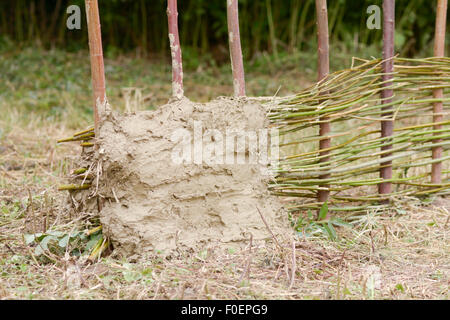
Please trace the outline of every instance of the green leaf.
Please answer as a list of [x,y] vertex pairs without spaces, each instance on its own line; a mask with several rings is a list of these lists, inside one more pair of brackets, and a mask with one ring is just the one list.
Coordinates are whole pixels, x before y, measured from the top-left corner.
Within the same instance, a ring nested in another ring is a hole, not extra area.
[[319,214],[318,218],[319,222],[321,220],[325,220],[328,213],[328,206],[327,202],[324,202],[324,203],[321,208]]
[[24,237],[26,244],[28,245],[35,241],[38,237],[42,236],[42,233],[37,233],[35,234],[25,234]]
[[65,236],[59,240],[58,245],[62,248],[66,248],[69,242],[70,237],[71,236],[67,235]]
[[143,276],[152,275],[152,269],[150,268],[146,268],[142,270],[141,273]]
[[314,236],[315,235],[322,234],[326,236],[327,236],[328,231],[324,228],[320,226],[316,225],[315,225],[310,228],[309,229],[310,235]]
[[332,224],[336,226],[347,227],[352,227],[352,225],[351,224],[346,222],[339,218],[334,218],[330,220]]
[[330,239],[334,241],[335,240],[337,239],[336,231],[335,230],[331,222],[332,221],[329,221],[327,226],[324,226],[329,228],[327,228],[328,230],[330,235]]
[[86,245],[85,250],[88,251],[92,249],[102,238],[102,234],[97,234],[91,237],[91,238]]
[[40,246],[42,249],[47,250],[48,250],[48,245],[51,240],[57,240],[57,238],[55,236],[51,235],[46,235],[39,244],[38,247]]
[[402,292],[403,294],[405,290],[402,284],[398,284],[395,286],[395,290],[396,288],[397,290]]
[[295,228],[297,231],[303,227],[305,223],[304,222],[302,217],[299,217],[297,220],[295,227]]
[[65,235],[64,232],[58,231],[47,231],[47,234],[58,238]]
[[75,248],[75,249],[71,251],[71,255],[78,257],[81,256],[81,252],[79,248]]
[[295,227],[295,223],[294,222],[291,214],[289,212],[288,215],[288,219],[290,222],[292,227]]
[[323,270],[318,269],[314,269],[313,272],[319,275],[323,273]]
[[426,203],[430,203],[434,200],[433,199],[432,197],[426,197],[428,198],[424,198],[423,197],[422,202]]
[[88,235],[87,237],[84,231],[80,231],[80,232],[73,234],[70,235],[70,239],[73,240],[78,238],[78,239],[82,241],[86,241],[88,237]]

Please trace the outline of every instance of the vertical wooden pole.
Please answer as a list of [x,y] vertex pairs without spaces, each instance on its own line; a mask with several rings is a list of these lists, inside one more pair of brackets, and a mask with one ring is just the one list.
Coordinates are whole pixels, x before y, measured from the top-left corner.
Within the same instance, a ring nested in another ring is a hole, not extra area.
[[[394,63],[392,58],[394,55],[394,42],[395,20],[395,0],[383,0],[383,60],[390,59],[383,63],[383,75],[382,79],[384,83],[383,87],[391,86],[393,77]],[[381,137],[392,137],[394,124],[391,119],[381,121]],[[392,179],[392,161],[381,162],[380,177],[383,179]],[[392,102],[393,90],[391,89],[384,89],[381,93],[381,100],[383,104]],[[392,190],[392,186],[391,182],[381,182],[378,186],[379,194],[390,194]],[[383,107],[382,109],[384,118],[392,116],[392,107]],[[383,151],[392,149],[391,139],[386,139],[381,149]],[[382,157],[387,157],[391,155],[389,152],[382,155]]]
[[180,100],[184,95],[183,84],[183,78],[182,57],[179,37],[178,26],[178,21],[177,0],[168,0],[168,5],[167,9],[168,21],[169,39],[171,52],[172,62],[172,96]]
[[[316,0],[317,31],[318,37],[318,81],[319,81],[327,77],[329,73],[329,40],[328,25],[327,2],[326,0]],[[319,135],[322,136],[327,136],[330,132],[330,122],[320,122]],[[329,194],[329,190],[318,190],[318,201],[323,202],[327,201]],[[319,150],[330,148],[331,144],[331,140],[327,138],[319,141]],[[320,162],[326,162],[330,161],[330,157],[320,158]],[[329,154],[329,150],[320,152],[320,156],[325,156]],[[320,179],[328,179],[331,175],[321,175]],[[324,188],[328,188],[328,185],[323,185]],[[326,120],[326,118],[322,118],[319,120]]]
[[234,94],[236,96],[245,96],[245,82],[243,62],[239,28],[238,7],[238,0],[227,0],[227,19],[229,42],[231,63],[232,67],[233,80]]
[[99,110],[99,106],[105,102],[106,96],[104,66],[102,44],[99,12],[97,0],[85,0],[88,27],[89,47],[90,52],[91,72],[94,106],[94,117],[95,131],[97,132],[101,116],[101,110]]
[[[434,56],[439,57],[443,57],[445,54],[445,40],[446,22],[447,4],[447,0],[437,0],[437,9],[435,29]],[[442,162],[437,162],[432,164],[431,183],[436,184],[441,184],[441,180]],[[433,108],[433,123],[443,122],[443,102],[435,102]],[[432,159],[440,159],[442,156],[443,147],[439,146],[432,149]],[[443,89],[434,89],[433,94],[434,98],[439,99],[443,99]],[[436,130],[442,129],[442,125],[436,125],[432,128]],[[433,142],[437,143],[443,141],[440,139]]]

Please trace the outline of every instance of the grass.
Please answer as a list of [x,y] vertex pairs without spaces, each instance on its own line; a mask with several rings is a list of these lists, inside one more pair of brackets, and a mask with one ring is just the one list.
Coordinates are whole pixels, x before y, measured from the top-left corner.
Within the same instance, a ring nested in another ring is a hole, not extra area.
[[[336,228],[337,239],[332,241],[323,234],[297,239],[294,244],[281,241],[282,249],[271,244],[253,245],[242,251],[202,251],[169,260],[157,255],[126,260],[112,254],[90,263],[85,256],[77,257],[66,254],[76,248],[84,249],[88,240],[78,239],[59,251],[55,244],[45,257],[36,255],[36,244],[26,244],[24,234],[59,231],[65,234],[93,229],[98,223],[94,214],[86,212],[73,217],[67,208],[67,193],[56,191],[80,151],[75,144],[56,145],[56,141],[90,125],[92,116],[89,86],[89,59],[86,52],[68,54],[57,50],[46,52],[36,48],[29,48],[19,51],[9,48],[0,51],[0,166],[0,299],[286,299],[449,299],[448,231],[450,202],[445,199],[438,199],[430,205],[407,199],[394,210],[382,215],[373,210],[354,220],[351,227]],[[140,88],[143,99],[140,108],[151,109],[167,101],[170,96],[170,71],[166,62],[139,59],[129,56],[115,56],[106,60],[108,95],[113,108],[126,109],[123,87]],[[315,60],[311,55],[288,56],[280,52],[277,60],[264,54],[246,66],[249,95],[273,96],[281,84],[279,95],[293,94],[314,81],[315,71],[309,62]],[[209,59],[197,61],[193,59],[186,61],[185,82],[187,96],[193,100],[206,101],[219,95],[228,95],[233,93],[229,66],[217,66]]]

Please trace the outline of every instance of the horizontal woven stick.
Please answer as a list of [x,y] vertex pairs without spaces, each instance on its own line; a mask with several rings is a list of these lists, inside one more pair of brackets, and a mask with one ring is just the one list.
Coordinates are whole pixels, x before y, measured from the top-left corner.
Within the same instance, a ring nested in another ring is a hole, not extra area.
[[57,141],[57,143],[70,142],[75,141],[79,141],[92,139],[95,135],[95,133],[93,132],[89,132],[89,133],[77,136],[75,136],[68,138],[62,139]]
[[91,184],[86,184],[80,185],[71,184],[67,185],[62,185],[58,187],[58,190],[61,191],[66,190],[73,191],[89,189],[91,186]]
[[[425,196],[431,194],[445,194],[450,178],[440,185],[428,183],[429,171],[424,172],[420,167],[427,168],[435,161],[431,157],[430,150],[440,146],[444,152],[450,151],[450,121],[446,118],[439,122],[440,128],[432,121],[433,111],[432,104],[438,102],[443,104],[442,116],[447,117],[450,113],[450,98],[446,95],[450,93],[450,59],[412,59],[394,58],[394,69],[392,83],[388,88],[396,91],[390,103],[381,103],[378,95],[389,82],[381,79],[386,74],[381,71],[382,60],[354,59],[353,68],[339,71],[298,94],[271,103],[268,114],[272,126],[278,128],[281,139],[280,150],[282,155],[275,170],[276,178],[269,188],[277,195],[286,197],[297,204],[292,209],[321,208],[321,202],[311,204],[315,194],[324,186],[330,186],[329,208],[337,209],[347,202],[353,204],[345,210],[356,212],[373,204],[396,196]],[[391,136],[379,137],[377,127],[380,122],[395,119],[396,125]],[[335,130],[321,137],[313,129],[325,115]],[[380,197],[372,187],[383,181],[392,184],[398,190]],[[386,161],[392,161],[389,165],[393,171],[392,178],[382,180],[377,175],[378,169],[387,167]],[[326,148],[316,148],[322,138],[333,138],[334,144]],[[445,95],[438,99],[430,97],[434,89],[442,89]],[[364,192],[364,196],[348,196],[340,193],[353,193]],[[392,114],[383,116],[386,107],[392,108]],[[329,152],[330,160],[325,161],[326,157],[321,155],[324,150]],[[394,145],[392,150],[379,150],[386,145]],[[439,161],[445,162],[450,155],[446,154]],[[325,173],[331,175],[326,179],[321,179]],[[361,207],[357,202],[368,202]],[[319,95],[326,90],[326,95]],[[388,157],[380,159],[383,154]],[[371,208],[381,208],[377,205]]]
[[93,132],[94,132],[94,128],[92,127],[90,128],[89,128],[85,130],[78,132],[73,135],[74,137],[81,136],[88,133]]

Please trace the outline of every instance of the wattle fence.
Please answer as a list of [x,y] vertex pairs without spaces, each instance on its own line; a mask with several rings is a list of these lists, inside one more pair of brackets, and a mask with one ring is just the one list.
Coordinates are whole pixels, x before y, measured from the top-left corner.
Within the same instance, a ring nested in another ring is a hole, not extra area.
[[[329,192],[328,203],[330,211],[360,211],[390,207],[390,201],[402,196],[425,196],[450,193],[450,106],[450,58],[407,59],[393,58],[394,68],[392,83],[387,87],[382,86],[383,80],[382,59],[366,60],[355,59],[352,68],[333,73],[318,83],[292,97],[287,98],[270,109],[269,118],[278,127],[281,136],[280,161],[275,182],[270,187],[276,195],[292,198],[293,202],[288,207],[293,210],[320,209],[323,203],[317,200],[320,189]],[[437,183],[431,181],[432,165],[439,162],[443,163],[442,180]],[[380,137],[380,125],[381,121],[393,121],[393,134],[388,137]],[[432,106],[436,103],[442,103],[443,121],[434,122],[435,113]],[[384,179],[379,176],[380,169],[386,166],[387,160],[393,171],[392,178]],[[383,103],[380,94],[386,88],[393,90],[392,102]],[[323,119],[329,123],[332,130],[326,135],[320,135],[318,128]],[[378,187],[381,182],[390,182],[393,187],[391,193],[379,193]],[[442,157],[434,160],[432,152],[437,146],[443,149]],[[331,142],[327,149],[321,149],[318,142],[327,137]],[[443,89],[443,98],[433,98],[433,92],[437,89]],[[384,115],[386,106],[393,110],[388,116]],[[392,148],[383,150],[388,144]]]
[[[320,209],[326,202],[333,211],[353,211],[387,208],[397,196],[423,196],[448,194],[450,189],[449,170],[450,121],[449,114],[450,59],[444,58],[447,0],[437,0],[434,57],[421,59],[407,59],[395,57],[394,45],[395,25],[395,0],[383,0],[383,58],[371,60],[354,59],[352,68],[329,74],[328,16],[326,0],[316,0],[318,35],[318,83],[291,97],[287,97],[271,108],[268,115],[274,126],[279,128],[282,136],[280,165],[274,169],[276,177],[271,186],[273,193],[293,201],[289,206],[290,210]],[[104,72],[100,26],[100,17],[97,0],[85,0],[88,22],[92,77],[94,97],[95,132],[98,127],[102,111],[99,106],[106,101]],[[230,53],[235,97],[245,96],[245,81],[239,32],[238,0],[227,0],[227,17]],[[173,98],[180,98],[183,94],[183,80],[182,59],[178,33],[177,0],[168,0],[169,39],[172,55],[173,81]],[[75,135],[69,141],[84,141],[85,146],[93,147],[94,128]],[[70,190],[77,190],[77,186],[71,186]]]

